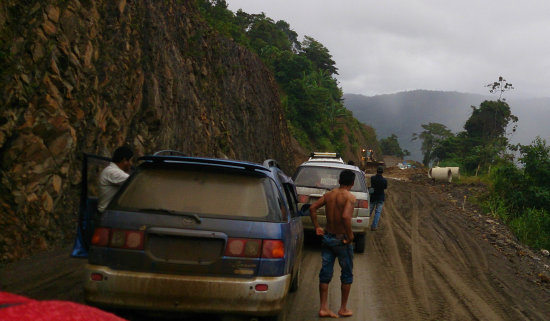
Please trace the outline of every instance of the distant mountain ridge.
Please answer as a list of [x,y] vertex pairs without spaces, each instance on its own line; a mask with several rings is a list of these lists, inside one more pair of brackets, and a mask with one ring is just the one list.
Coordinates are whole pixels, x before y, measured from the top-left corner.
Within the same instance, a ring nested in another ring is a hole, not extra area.
[[[398,136],[401,147],[411,152],[410,158],[418,161],[422,161],[422,154],[420,150],[420,141],[411,141],[412,133],[418,133],[422,131],[421,125],[435,122],[443,124],[455,133],[463,130],[464,123],[471,115],[471,106],[478,106],[485,100],[496,100],[495,96],[455,92],[420,90],[415,90],[390,94],[371,96],[367,96],[356,94],[344,94],[344,104],[346,108],[353,112],[354,116],[360,121],[375,128],[378,139],[387,137],[393,134]],[[510,138],[512,143],[530,144],[537,135],[550,142],[550,126],[547,125],[547,121],[550,117],[550,98],[533,98],[529,99],[507,99],[514,115],[518,116],[519,120],[517,130]]]

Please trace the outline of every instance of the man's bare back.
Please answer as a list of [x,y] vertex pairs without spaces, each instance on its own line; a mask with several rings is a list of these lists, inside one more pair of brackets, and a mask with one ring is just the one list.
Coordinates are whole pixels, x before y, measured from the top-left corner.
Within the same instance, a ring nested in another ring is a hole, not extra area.
[[344,188],[337,188],[327,193],[323,196],[324,200],[326,220],[327,220],[325,231],[334,234],[345,234],[347,243],[351,242],[353,239],[353,234],[351,231],[351,219],[356,199],[354,195],[350,193],[348,189]]

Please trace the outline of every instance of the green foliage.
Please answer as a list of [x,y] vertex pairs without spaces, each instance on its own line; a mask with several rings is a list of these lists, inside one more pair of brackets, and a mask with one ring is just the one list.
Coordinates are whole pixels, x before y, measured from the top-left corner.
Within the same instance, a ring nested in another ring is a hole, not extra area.
[[550,248],[550,213],[544,210],[532,209],[527,209],[521,217],[513,218],[509,224],[515,235],[523,242],[534,248]]
[[338,74],[337,69],[333,60],[327,48],[313,38],[306,35],[302,47],[303,50],[300,54],[306,57],[313,62],[317,69],[325,71],[330,75]]
[[542,138],[536,138],[531,145],[520,145],[521,156],[519,160],[520,168],[510,161],[502,161],[490,175],[493,182],[493,188],[490,196],[486,202],[486,207],[493,213],[508,222],[518,238],[527,244],[534,247],[550,248],[550,186],[548,182],[550,178],[550,149]]
[[454,136],[450,130],[444,125],[439,123],[430,123],[421,125],[424,130],[420,133],[413,133],[412,140],[421,139],[422,141],[421,150],[424,156],[423,159],[423,163],[425,166],[429,166],[430,162],[438,158],[434,152],[440,145],[443,140],[450,137]]
[[469,137],[473,137],[491,140],[503,137],[506,131],[506,128],[510,122],[517,122],[518,118],[512,114],[509,106],[506,102],[498,100],[500,101],[485,101],[481,103],[479,108],[472,106],[472,114],[465,124],[464,127]]
[[342,104],[342,92],[333,76],[338,72],[327,48],[311,37],[305,36],[303,42],[299,43],[297,33],[293,31],[288,23],[282,20],[276,22],[263,14],[249,14],[240,10],[234,13],[227,9],[226,0],[196,0],[201,13],[207,22],[220,33],[231,38],[255,52],[273,73],[278,84],[283,91],[282,101],[292,134],[304,148],[343,151],[345,135],[336,129],[346,126],[360,128],[352,122],[353,116]]
[[389,155],[396,156],[401,158],[405,156],[407,154],[401,148],[398,141],[398,137],[394,134],[392,134],[392,135],[386,138],[380,140],[379,144],[382,152],[385,155]]
[[244,34],[242,26],[233,22],[234,16],[232,12],[227,9],[227,4],[225,0],[197,0],[196,2],[201,14],[212,27],[223,35],[229,37],[242,44],[248,46],[248,39]]
[[422,139],[422,151],[424,155],[423,163],[426,165],[433,161],[458,163],[465,173],[477,174],[481,170],[486,172],[492,166],[496,165],[499,160],[508,157],[506,153],[508,142],[506,135],[506,129],[510,123],[517,122],[518,118],[512,114],[509,105],[503,101],[483,101],[479,107],[472,106],[472,114],[463,126],[465,130],[455,135],[441,124],[433,123],[422,125],[424,131],[418,134],[413,134],[413,139]]

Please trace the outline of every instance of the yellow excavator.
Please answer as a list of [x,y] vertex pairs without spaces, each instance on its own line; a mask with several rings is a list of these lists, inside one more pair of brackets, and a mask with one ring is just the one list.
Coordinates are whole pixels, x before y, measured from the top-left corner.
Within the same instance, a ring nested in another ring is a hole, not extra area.
[[366,173],[376,173],[378,166],[383,166],[386,164],[382,161],[376,161],[374,153],[372,149],[364,148],[361,151],[361,169]]

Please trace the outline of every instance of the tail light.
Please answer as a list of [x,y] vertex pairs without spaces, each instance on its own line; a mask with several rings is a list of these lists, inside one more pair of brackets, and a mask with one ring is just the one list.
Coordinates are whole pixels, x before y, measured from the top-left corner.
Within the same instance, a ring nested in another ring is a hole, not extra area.
[[355,206],[357,208],[367,208],[369,207],[369,203],[368,200],[357,200]]
[[310,197],[307,195],[298,195],[298,202],[301,203],[305,204],[309,203],[309,201]]
[[92,238],[92,245],[99,246],[118,248],[141,250],[144,248],[144,231],[133,230],[111,229],[109,228],[101,227],[95,229],[94,234]]
[[284,256],[284,243],[280,240],[265,240],[263,241],[262,252],[262,257],[265,258],[283,258]]
[[261,240],[255,239],[239,239],[229,238],[227,244],[225,252],[225,256],[240,257],[251,257],[256,258],[260,256]]
[[106,228],[96,228],[92,237],[91,241],[92,245],[101,246],[107,246],[109,242],[110,229]]
[[280,240],[271,240],[249,239],[229,238],[225,250],[225,256],[238,257],[261,258],[284,258],[284,243]]

